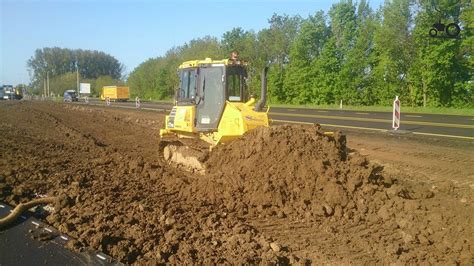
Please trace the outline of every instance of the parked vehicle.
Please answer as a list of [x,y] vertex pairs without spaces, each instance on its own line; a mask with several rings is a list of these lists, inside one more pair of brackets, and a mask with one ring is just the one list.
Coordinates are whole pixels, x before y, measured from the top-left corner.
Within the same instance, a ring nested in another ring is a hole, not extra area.
[[76,91],[74,90],[66,90],[64,93],[63,97],[63,101],[66,102],[73,102],[78,101],[78,97]]
[[8,100],[19,100],[23,98],[21,89],[19,88],[15,88],[11,85],[3,85],[0,91],[2,92],[0,93],[1,99]]
[[113,86],[104,86],[102,89],[102,94],[101,92],[100,99],[102,100],[106,100],[107,98],[111,101],[125,101],[129,100],[130,96],[129,87]]

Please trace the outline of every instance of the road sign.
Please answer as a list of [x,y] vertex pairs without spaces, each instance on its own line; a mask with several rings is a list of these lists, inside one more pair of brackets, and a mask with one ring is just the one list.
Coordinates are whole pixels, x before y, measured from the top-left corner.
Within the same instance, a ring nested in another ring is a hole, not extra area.
[[136,106],[137,109],[139,109],[141,105],[139,97],[136,97],[135,101],[136,100],[135,102]]
[[396,130],[399,128],[400,124],[400,101],[397,95],[393,103],[393,114],[392,127],[395,131]]
[[83,94],[90,94],[90,83],[80,83],[80,93]]

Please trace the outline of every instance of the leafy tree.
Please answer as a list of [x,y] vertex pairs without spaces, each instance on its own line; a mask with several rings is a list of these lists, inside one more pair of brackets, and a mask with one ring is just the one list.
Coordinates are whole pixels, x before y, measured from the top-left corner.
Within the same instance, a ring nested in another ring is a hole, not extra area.
[[371,75],[375,60],[373,56],[374,42],[373,37],[375,30],[377,21],[376,17],[366,1],[365,0],[361,0],[358,6],[356,14],[356,24],[355,35],[353,38],[353,45],[346,53],[346,59],[340,73],[342,81],[342,87],[347,88],[342,97],[342,99],[348,99],[348,102],[352,104],[374,104],[375,100],[372,93],[371,79]]
[[[414,66],[411,70],[413,74],[411,79],[416,103],[421,103],[425,106],[459,106],[472,105],[473,100],[472,81],[472,68],[469,67],[469,61],[472,54],[465,50],[464,39],[440,38],[435,38],[427,37],[427,33],[438,17],[443,21],[459,21],[462,13],[466,11],[469,12],[469,5],[465,4],[461,5],[453,5],[448,1],[439,1],[437,7],[433,6],[430,1],[420,1],[419,6],[420,10],[416,16],[415,35],[415,44],[416,50]],[[465,36],[468,43],[471,32],[467,31]],[[438,10],[443,10],[443,12],[438,12]]]
[[382,11],[383,19],[381,24],[375,31],[374,41],[375,65],[373,71],[374,93],[378,103],[389,104],[397,94],[402,98],[407,99],[409,94],[408,83],[408,71],[412,63],[413,53],[413,41],[411,36],[412,20],[412,15],[410,11],[410,0],[394,0],[385,2]]
[[[264,29],[259,32],[257,37],[258,43],[258,57],[262,59],[256,63],[260,63],[261,67],[270,63],[276,65],[269,69],[268,77],[269,81],[269,93],[270,99],[276,98],[281,100],[285,75],[285,68],[289,61],[289,57],[291,45],[295,39],[301,27],[302,19],[300,16],[279,15],[275,14],[268,20],[270,26],[268,29]],[[254,82],[258,82],[256,78]]]
[[306,103],[311,102],[318,96],[314,95],[316,91],[312,89],[312,85],[315,80],[315,72],[312,67],[312,62],[318,59],[328,38],[328,27],[326,26],[324,13],[320,11],[313,16],[311,16],[302,23],[301,30],[294,41],[290,51],[290,62],[287,69],[283,93],[280,94],[278,99],[290,102],[301,103]]
[[99,51],[81,50],[74,50],[63,48],[54,47],[50,48],[37,49],[34,55],[28,60],[27,64],[32,78],[32,82],[35,87],[40,87],[48,74],[51,79],[68,73],[75,72],[78,68],[81,79],[95,79],[101,76],[110,76],[114,79],[120,79],[122,75],[123,65],[116,59],[112,56]]
[[[224,33],[219,40],[210,36],[194,39],[184,45],[171,48],[164,56],[147,60],[131,72],[127,81],[134,95],[160,99],[171,98],[178,83],[177,66],[187,60],[203,59],[209,57],[216,59],[228,57],[231,50],[238,50],[242,59],[249,61],[250,93],[255,95],[259,94],[261,69],[266,65],[270,66],[268,74],[269,98],[270,102],[295,103],[313,103],[320,104],[337,103],[342,99],[345,103],[366,105],[391,103],[395,95],[400,96],[404,104],[442,106],[473,106],[474,91],[472,50],[474,46],[473,29],[474,20],[472,3],[468,1],[437,0],[436,4],[443,12],[437,12],[431,0],[389,0],[375,12],[369,7],[367,0],[354,1],[342,0],[333,5],[327,14],[319,11],[305,19],[300,17],[274,14],[268,21],[270,25],[257,33],[240,28],[234,28]],[[462,29],[460,39],[430,38],[427,32],[439,18],[443,21],[459,23]],[[49,67],[52,59],[46,56],[39,56],[33,67],[44,69]],[[66,62],[54,63],[69,72],[76,67]],[[64,59],[76,56],[62,50]],[[97,73],[97,66],[92,65],[86,69]],[[88,57],[84,56],[80,64],[85,63]]]
[[315,72],[315,77],[313,81],[313,96],[314,94],[313,102],[318,104],[325,103],[334,103],[341,99],[338,86],[340,77],[339,74],[342,65],[342,61],[339,56],[335,38],[329,38],[322,50],[320,57],[313,61],[312,66]]

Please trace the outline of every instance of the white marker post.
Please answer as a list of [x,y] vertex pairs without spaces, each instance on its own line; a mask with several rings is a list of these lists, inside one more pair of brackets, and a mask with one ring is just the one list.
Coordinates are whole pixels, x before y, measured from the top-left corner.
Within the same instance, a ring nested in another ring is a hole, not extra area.
[[136,108],[139,109],[141,105],[139,97],[137,96],[135,100],[137,101],[135,101],[136,103]]
[[105,102],[107,106],[110,106],[110,98],[108,97],[107,96]]
[[392,128],[397,131],[400,126],[400,101],[397,95],[393,103],[393,113]]
[[84,100],[85,98],[85,103],[88,104],[89,104],[89,101],[88,96],[85,96]]

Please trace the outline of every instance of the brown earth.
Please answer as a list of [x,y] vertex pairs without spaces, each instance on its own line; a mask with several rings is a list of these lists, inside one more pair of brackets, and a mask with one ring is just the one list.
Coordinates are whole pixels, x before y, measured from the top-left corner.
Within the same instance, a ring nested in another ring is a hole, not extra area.
[[190,263],[336,263],[433,263],[474,264],[473,200],[474,168],[474,144],[470,142],[443,141],[412,136],[349,132],[347,149],[345,136],[340,133],[328,138],[317,127],[280,125],[256,130],[229,144],[215,148],[206,163],[207,172],[203,177],[169,166],[160,156],[158,129],[163,125],[163,114],[131,110],[118,110],[75,105],[21,101],[0,103],[0,153],[0,200],[13,205],[30,200],[39,195],[58,196],[59,200],[46,221],[63,232],[77,238],[68,247],[77,251],[86,248],[98,249],[125,263],[165,262],[177,264]]

